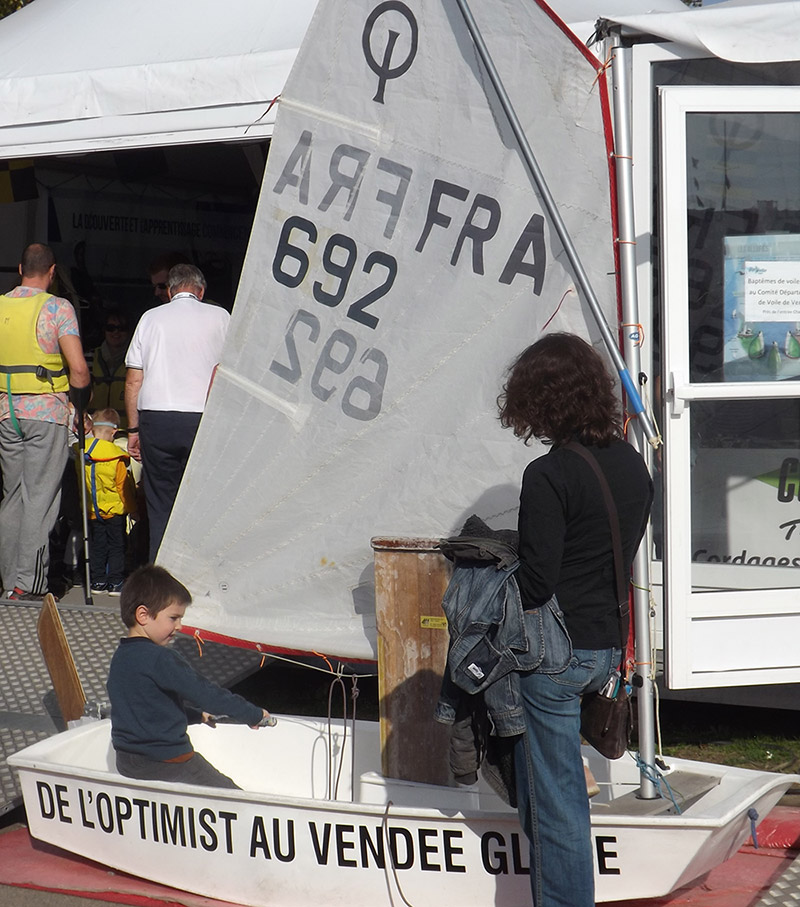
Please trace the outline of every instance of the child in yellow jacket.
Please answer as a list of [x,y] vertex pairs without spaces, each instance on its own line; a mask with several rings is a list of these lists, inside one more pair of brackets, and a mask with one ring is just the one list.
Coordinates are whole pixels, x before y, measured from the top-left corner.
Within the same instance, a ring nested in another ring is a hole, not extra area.
[[114,408],[104,408],[93,413],[93,437],[86,437],[82,458],[79,451],[78,461],[82,461],[88,512],[91,520],[90,573],[92,592],[106,591],[113,595],[120,595],[124,580],[126,530],[127,514],[135,512],[136,495],[134,482],[129,470],[130,456],[112,440],[119,428],[119,415]]

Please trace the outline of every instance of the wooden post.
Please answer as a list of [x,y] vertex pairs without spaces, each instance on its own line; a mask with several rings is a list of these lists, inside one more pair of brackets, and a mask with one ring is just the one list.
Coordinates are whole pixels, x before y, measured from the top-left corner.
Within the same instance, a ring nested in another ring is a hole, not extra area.
[[438,549],[436,540],[412,538],[380,538],[370,540],[374,549],[379,679],[379,708],[383,774],[388,777],[434,784],[447,784],[451,779],[448,760],[450,728],[435,721],[433,714],[439,695],[449,640],[446,621],[441,604],[451,574],[450,564]]

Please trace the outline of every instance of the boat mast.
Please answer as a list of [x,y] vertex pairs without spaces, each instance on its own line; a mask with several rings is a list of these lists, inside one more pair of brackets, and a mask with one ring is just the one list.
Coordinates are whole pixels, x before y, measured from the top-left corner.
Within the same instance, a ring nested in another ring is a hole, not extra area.
[[652,423],[644,408],[641,398],[618,347],[618,341],[613,335],[606,321],[599,303],[553,197],[546,182],[519,120],[466,0],[456,0],[477,52],[484,66],[519,146],[524,161],[538,191],[543,205],[560,240],[574,273],[583,296],[591,311],[609,354],[617,370],[631,409],[638,418],[644,433],[651,445],[655,448],[660,443]]
[[[618,210],[618,241],[622,300],[623,340],[624,357],[634,375],[641,375],[640,351],[641,333],[636,275],[636,249],[633,207],[631,110],[628,77],[631,54],[619,45],[619,36],[611,37],[611,64],[613,93],[614,139]],[[650,599],[649,556],[646,544],[641,544],[633,562],[633,602],[635,637],[634,641],[636,668],[634,679],[637,693],[639,760],[654,773],[650,777],[644,768],[640,773],[639,798],[656,800],[660,795],[651,779],[655,772],[655,720],[652,659]],[[632,422],[630,428],[631,440],[647,460],[640,423]]]

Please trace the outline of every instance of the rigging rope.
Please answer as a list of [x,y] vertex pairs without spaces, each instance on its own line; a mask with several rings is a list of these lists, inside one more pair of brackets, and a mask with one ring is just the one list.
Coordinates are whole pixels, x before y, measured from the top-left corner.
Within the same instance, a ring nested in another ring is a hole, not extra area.
[[682,812],[681,808],[663,772],[655,765],[649,765],[637,753],[632,755],[641,774],[657,788],[661,797],[666,799],[662,789],[666,789],[667,794],[679,816]]
[[[347,696],[343,676],[343,666],[341,663],[329,687],[327,710],[327,724],[329,761],[327,799],[338,799],[339,786],[344,765],[344,757],[348,736],[347,726],[348,722]],[[351,758],[350,763],[350,796],[351,802],[355,802],[356,780],[355,750],[356,734],[356,703],[359,695],[358,682],[358,675],[352,675],[350,698],[352,705],[352,713],[350,719]],[[337,768],[334,753],[334,734],[332,724],[332,700],[336,687],[341,688],[343,713],[342,720],[342,736]]]
[[391,800],[387,800],[386,806],[382,817],[381,828],[384,839],[386,851],[386,857],[385,862],[391,869],[397,891],[404,904],[408,907],[413,907],[402,891],[389,839],[388,830],[389,809],[394,805]]
[[354,675],[351,679],[351,695],[352,707],[351,732],[351,802],[355,802],[355,750],[356,728],[356,703],[359,695],[358,684],[358,678]]
[[[343,762],[344,750],[347,738],[347,711],[346,692],[340,671],[330,684],[328,696],[328,711],[327,720],[329,765],[327,799],[336,799],[338,794],[338,788]],[[341,690],[343,707],[343,733],[338,763],[338,771],[335,767],[334,737],[332,725],[332,701],[334,690],[338,686]]]

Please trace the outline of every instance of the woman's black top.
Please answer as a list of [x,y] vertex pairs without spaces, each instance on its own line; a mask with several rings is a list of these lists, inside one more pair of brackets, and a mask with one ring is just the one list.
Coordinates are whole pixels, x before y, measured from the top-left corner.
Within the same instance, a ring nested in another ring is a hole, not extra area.
[[[580,455],[564,448],[553,448],[545,455],[531,462],[524,472],[520,502],[519,524],[520,564],[517,574],[524,609],[539,607],[555,593],[564,614],[574,649],[601,649],[619,646],[619,624],[612,545],[607,511],[597,477]],[[626,577],[645,529],[653,494],[652,482],[640,454],[625,441],[616,441],[605,447],[587,446],[598,462],[608,482],[618,511]]]

